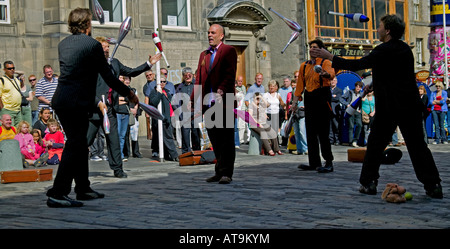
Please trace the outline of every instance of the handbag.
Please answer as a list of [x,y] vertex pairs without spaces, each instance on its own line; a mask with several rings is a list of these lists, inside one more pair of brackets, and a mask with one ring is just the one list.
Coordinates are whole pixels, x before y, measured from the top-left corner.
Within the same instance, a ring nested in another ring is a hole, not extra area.
[[127,107],[129,114],[129,121],[128,125],[131,126],[135,125],[135,120],[136,122],[134,114],[132,113],[128,105]]
[[299,109],[298,107],[294,114],[294,117],[298,120],[305,117],[305,109],[303,107],[299,107]]
[[369,114],[368,114],[362,110],[362,123],[365,124],[369,124],[370,122],[370,118]]

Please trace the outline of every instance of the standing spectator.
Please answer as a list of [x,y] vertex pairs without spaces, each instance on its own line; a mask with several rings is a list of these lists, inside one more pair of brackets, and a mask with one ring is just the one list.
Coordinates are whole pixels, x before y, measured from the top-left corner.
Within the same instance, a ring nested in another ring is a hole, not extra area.
[[32,90],[30,85],[26,84],[23,75],[20,75],[20,80],[21,86],[20,84],[21,95],[25,97],[27,101],[26,105],[22,102],[21,110],[22,114],[22,120],[28,121],[28,125],[32,123],[32,118],[31,103],[34,99]]
[[315,56],[332,60],[332,65],[336,70],[343,69],[354,71],[369,68],[373,68],[373,88],[376,101],[376,116],[373,122],[359,181],[361,185],[359,191],[364,194],[375,195],[377,191],[377,187],[379,176],[379,171],[384,151],[390,140],[394,129],[399,126],[404,136],[408,151],[418,180],[423,183],[426,194],[432,198],[442,199],[443,195],[440,176],[432,154],[427,145],[423,140],[422,127],[421,103],[414,72],[415,61],[410,46],[401,40],[405,30],[405,22],[396,15],[386,15],[381,17],[377,31],[379,38],[382,43],[373,49],[370,54],[359,59],[350,60],[335,56],[325,49],[315,49],[309,52]]
[[[288,103],[287,104],[286,111],[287,115],[293,115],[293,125],[292,125],[294,133],[295,139],[296,150],[291,152],[292,154],[299,155],[307,155],[308,147],[307,149],[306,132],[305,121],[304,110],[304,106],[303,101],[297,103],[298,108],[293,112],[292,108],[295,91],[297,83],[295,80],[292,80],[291,85],[293,89],[291,93],[288,94],[287,99]],[[298,78],[298,72],[297,75]]]
[[263,85],[262,86],[263,78],[263,74],[261,73],[257,73],[255,77],[255,83],[248,88],[244,99],[246,107],[248,107],[250,102],[254,101],[252,99],[254,95],[255,92],[258,92],[262,94],[265,93],[265,89]]
[[[152,157],[158,157],[159,155],[159,137],[157,132],[158,128],[158,120],[154,119],[151,119],[152,134],[154,134],[152,137],[151,145],[152,153]],[[144,93],[146,104],[149,104],[148,98],[153,90],[156,89],[157,84],[156,80],[156,76],[153,81],[149,83],[146,84],[147,86]],[[167,81],[165,87],[168,93],[169,93],[173,96],[176,92],[174,84],[171,82]],[[160,71],[160,77],[165,77],[163,78],[167,79],[168,72],[166,68],[161,68]]]
[[[335,76],[334,70],[331,67],[331,62],[311,55],[311,60],[305,62],[301,65],[292,107],[294,112],[297,108],[297,101],[303,99],[302,95],[304,92],[305,121],[307,137],[309,165],[302,164],[298,167],[304,170],[316,170],[320,173],[326,173],[333,172],[333,162],[334,158],[331,149],[329,135],[331,112],[331,105],[330,82]],[[318,39],[309,42],[310,51],[316,48],[319,49],[325,47],[322,41]],[[319,73],[314,71],[314,65],[322,65],[323,70]],[[325,160],[325,165],[321,167],[321,160],[319,152],[319,143],[322,156]]]
[[443,84],[439,81],[435,84],[436,90],[431,93],[430,100],[431,108],[432,112],[433,122],[435,126],[435,140],[432,144],[438,144],[442,142],[443,144],[447,144],[447,138],[446,131],[444,125],[444,121],[448,110],[447,103],[447,91],[443,91]]
[[[237,109],[245,111],[247,110],[246,106],[244,102],[244,99],[247,92],[245,85],[243,85],[243,80],[244,82],[243,76],[238,75],[236,81],[236,88],[235,86],[236,93]],[[237,125],[239,140],[239,145],[244,143],[250,139],[249,132],[247,132],[247,139],[244,138],[246,130],[248,130],[248,126],[246,122],[243,119],[237,118]]]
[[[135,158],[142,158],[142,156],[140,152],[138,140],[139,122],[139,116],[140,116],[142,112],[143,111],[137,107],[139,106],[133,103],[129,103],[128,107],[130,111],[130,116],[129,118],[130,120],[134,119],[134,124],[129,125],[126,133],[124,145],[123,152],[125,158],[129,157],[130,155]],[[133,90],[137,94],[137,90],[129,85],[132,91]],[[131,83],[131,78],[128,77],[129,79],[130,85]],[[124,76],[125,80],[127,77],[128,76]],[[130,145],[130,138],[131,140],[131,148]],[[133,123],[132,121],[129,122]]]
[[[362,127],[361,104],[360,102],[354,114],[348,118],[349,127],[348,130],[349,143],[354,147],[359,147],[357,144],[361,133]],[[363,86],[363,82],[357,81],[359,82],[355,82],[355,88],[352,90],[350,90],[343,94],[340,100],[343,105],[347,108],[359,97],[362,97],[362,93],[361,91]]]
[[[283,103],[287,103],[287,95],[292,92],[291,81],[291,80],[290,76],[284,76],[283,79],[283,85],[278,89],[278,93],[279,93],[283,102]],[[286,110],[285,112],[285,108],[279,108],[280,126],[283,121],[284,120],[288,120],[289,117],[288,116]],[[283,136],[282,139],[281,145],[283,146],[287,146],[288,141],[289,137],[287,136]]]
[[280,126],[284,119],[284,115],[282,116],[281,117],[280,110],[281,110],[280,105],[283,109],[286,106],[278,92],[278,82],[275,80],[270,80],[268,84],[269,92],[264,93],[262,96],[268,104],[266,111],[268,118],[269,123],[278,135],[280,132]]
[[[177,93],[176,98],[172,103],[175,103],[175,106],[181,110],[179,117],[180,125],[182,142],[181,144],[182,154],[193,150],[200,150],[201,148],[200,138],[201,134],[197,124],[194,124],[194,113],[191,109],[190,96],[192,95],[194,88],[193,77],[193,73],[191,67],[185,67],[182,71],[182,75],[183,81],[177,86],[176,93]],[[183,107],[187,107],[189,109],[184,110]],[[183,116],[185,115],[190,115],[187,117]]]
[[336,76],[331,82],[331,101],[332,115],[330,125],[330,143],[335,145],[339,145],[340,144],[341,134],[340,130],[341,130],[342,115],[341,108],[340,99],[343,93],[342,89],[341,89],[337,86],[338,80]]
[[22,95],[20,89],[20,81],[14,77],[15,69],[14,63],[11,61],[4,61],[4,69],[5,75],[0,78],[0,115],[7,114],[11,117],[12,123],[13,126],[17,126],[22,119],[21,105],[22,99]]
[[[222,108],[224,114],[220,115],[216,112],[212,115],[209,120],[205,120],[208,135],[212,145],[217,162],[215,165],[215,175],[205,180],[208,182],[218,182],[221,184],[228,184],[232,181],[232,177],[234,172],[234,165],[236,154],[234,142],[234,125],[228,126],[227,124],[234,124],[234,115],[227,115],[227,112],[232,112],[235,106],[230,106],[234,103],[235,97],[235,85],[237,62],[237,56],[235,48],[229,45],[223,43],[225,35],[225,31],[224,27],[218,24],[212,24],[208,31],[208,39],[210,47],[201,53],[198,65],[195,84],[201,86],[201,100],[204,100],[205,94],[215,94],[220,99],[217,102],[209,101],[203,104],[202,110],[204,114],[209,108],[213,107],[218,109]],[[222,121],[222,128],[209,124],[213,120],[218,121]],[[233,120],[228,120],[227,117],[232,116]],[[229,100],[230,96],[233,100]]]
[[[173,138],[173,127],[171,122],[173,114],[173,108],[171,103],[172,97],[171,93],[164,87],[167,81],[165,77],[161,76],[161,86],[160,90],[156,85],[154,90],[150,92],[149,99],[149,103],[153,106],[157,107],[161,102],[162,112],[164,118],[162,126],[163,141],[164,151],[164,159],[174,161],[179,161],[178,156]],[[159,134],[157,129],[155,134]]]
[[370,130],[374,117],[375,113],[375,99],[373,95],[373,91],[374,90],[370,89],[362,100],[361,108],[362,112],[362,116],[367,114],[369,118],[368,122],[362,122],[364,131],[365,137],[364,143],[366,144],[367,143]]
[[91,10],[84,8],[76,8],[70,12],[68,19],[68,28],[72,34],[63,39],[58,46],[58,50],[61,73],[58,86],[55,92],[55,96],[52,100],[52,105],[63,127],[67,138],[57,173],[52,186],[46,193],[48,197],[47,206],[52,207],[83,207],[83,202],[74,200],[68,196],[72,188],[72,182],[75,181],[76,199],[81,200],[88,200],[104,198],[104,194],[93,190],[90,186],[89,173],[88,141],[87,136],[89,125],[89,116],[98,108],[102,110],[106,108],[105,104],[95,101],[97,80],[100,73],[105,82],[120,94],[128,97],[134,104],[139,102],[138,97],[111,72],[111,68],[108,64],[100,43],[91,37],[92,25],[91,27],[92,15]]
[[[429,115],[431,111],[431,106],[430,106],[428,97],[427,92],[424,86],[422,85],[418,86],[420,97],[422,101],[423,104],[422,109],[422,120],[424,136],[424,139],[427,144],[429,143],[428,140],[428,135],[426,129],[426,120]],[[447,103],[449,101],[448,97],[447,99]],[[447,95],[448,93],[448,88],[447,90]],[[447,114],[448,116],[448,111]]]
[[45,65],[43,68],[44,77],[39,80],[36,85],[36,89],[35,96],[39,101],[39,110],[43,108],[44,107],[49,107],[51,112],[53,113],[53,111],[51,105],[51,101],[58,85],[58,77],[55,77],[53,72],[54,72],[51,65]]
[[28,77],[28,80],[31,86],[31,90],[32,92],[33,98],[30,104],[31,110],[32,121],[31,124],[33,126],[39,118],[39,101],[35,96],[36,87],[37,79],[35,75],[33,74]]
[[[120,146],[120,150],[122,159],[124,162],[128,161],[128,157],[124,157],[123,150],[125,142],[125,137],[129,126],[130,118],[131,112],[130,114],[129,103],[127,97],[125,97],[119,96],[119,106],[117,112],[117,117],[118,129]],[[124,76],[120,75],[119,78],[125,85],[131,89],[130,86],[130,79],[128,76]]]

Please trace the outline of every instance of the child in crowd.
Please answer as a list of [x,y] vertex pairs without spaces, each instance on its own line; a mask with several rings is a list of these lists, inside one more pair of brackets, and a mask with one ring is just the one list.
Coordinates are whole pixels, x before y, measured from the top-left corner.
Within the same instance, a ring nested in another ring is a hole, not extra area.
[[46,148],[42,139],[40,130],[38,129],[33,129],[31,133],[31,134],[33,137],[35,148],[36,153],[40,154],[41,155],[45,152]]
[[47,163],[51,165],[59,164],[62,155],[63,149],[65,143],[64,141],[64,137],[63,133],[59,130],[59,126],[58,122],[54,119],[49,119],[47,123],[47,125],[49,133],[46,134],[44,138],[44,143],[48,149],[48,153],[49,155]]
[[51,113],[49,108],[48,107],[44,107],[40,110],[39,115],[39,120],[34,124],[33,128],[39,129],[41,132],[41,137],[44,138],[48,130],[47,129],[47,123],[48,121],[51,117]]
[[23,121],[19,122],[18,127],[19,132],[16,134],[15,139],[19,141],[20,148],[21,152],[28,164],[33,165],[33,163],[35,167],[39,167],[43,165],[44,164],[46,160],[45,156],[41,156],[41,155],[42,154],[37,151],[34,143],[33,136],[29,133],[30,125],[27,121]]

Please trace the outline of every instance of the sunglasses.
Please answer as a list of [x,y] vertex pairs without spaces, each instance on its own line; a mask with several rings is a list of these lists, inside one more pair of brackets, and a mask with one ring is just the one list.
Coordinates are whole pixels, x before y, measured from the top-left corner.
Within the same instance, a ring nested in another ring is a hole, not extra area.
[[166,83],[168,81],[161,81],[161,83]]
[[15,67],[10,67],[12,68],[5,68],[8,70],[15,70]]
[[29,82],[36,81],[36,79],[29,79]]

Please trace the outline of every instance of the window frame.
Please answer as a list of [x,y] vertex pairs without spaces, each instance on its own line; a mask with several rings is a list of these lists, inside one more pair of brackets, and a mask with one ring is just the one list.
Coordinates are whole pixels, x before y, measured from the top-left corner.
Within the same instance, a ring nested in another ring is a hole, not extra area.
[[[95,20],[92,20],[91,24],[93,25],[91,26],[97,27],[101,26],[102,27],[119,27],[126,18],[127,17],[126,0],[120,0],[122,5],[122,20],[119,22],[105,22],[102,26],[99,21]],[[113,0],[109,0],[111,1]]]
[[0,18],[0,24],[11,24],[11,7],[10,0],[0,0],[0,5],[5,6],[6,6],[7,10],[6,8],[6,20],[1,20]]
[[[187,23],[187,26],[176,26],[166,25],[162,25],[162,20],[161,22],[161,26],[163,30],[185,31],[192,31],[192,23],[191,4],[191,0],[185,0],[186,2]],[[164,17],[162,14],[162,7],[163,9],[162,2],[161,3],[161,12],[160,10],[161,16],[161,21],[163,17],[164,19]]]

